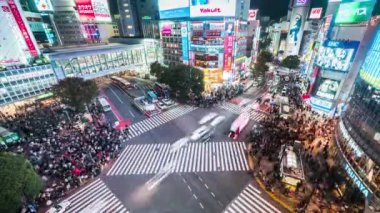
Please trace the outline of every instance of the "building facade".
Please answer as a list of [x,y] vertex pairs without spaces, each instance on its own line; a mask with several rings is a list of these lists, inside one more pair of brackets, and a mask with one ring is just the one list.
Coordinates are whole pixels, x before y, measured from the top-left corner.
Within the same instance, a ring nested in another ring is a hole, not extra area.
[[352,185],[358,189],[366,201],[366,205],[368,212],[373,212],[380,211],[380,194],[379,192],[380,180],[380,102],[380,29],[378,26],[375,34],[369,45],[370,47],[362,64],[351,95],[340,121],[336,129],[336,143],[337,147],[335,151],[339,154],[341,166],[349,178],[348,185]]

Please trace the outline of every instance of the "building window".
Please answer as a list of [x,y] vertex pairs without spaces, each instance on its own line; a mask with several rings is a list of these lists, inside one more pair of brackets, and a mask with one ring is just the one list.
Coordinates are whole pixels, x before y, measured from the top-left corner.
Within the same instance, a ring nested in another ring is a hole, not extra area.
[[128,7],[130,5],[128,3],[124,3],[123,5],[124,7]]
[[133,28],[132,25],[128,25],[127,27],[128,29],[132,29]]
[[130,15],[126,15],[126,18],[130,18]]
[[129,9],[127,9],[126,8],[125,13],[129,13]]
[[131,37],[135,35],[133,34],[129,34],[130,37],[131,35]]

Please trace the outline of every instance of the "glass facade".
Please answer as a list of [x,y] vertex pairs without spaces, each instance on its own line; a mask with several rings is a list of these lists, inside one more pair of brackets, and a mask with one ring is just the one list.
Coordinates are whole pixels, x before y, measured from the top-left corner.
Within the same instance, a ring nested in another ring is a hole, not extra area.
[[116,72],[124,71],[136,68],[133,66],[143,66],[148,65],[153,62],[158,57],[156,56],[147,58],[146,52],[144,46],[142,45],[135,48],[117,49],[109,51],[99,51],[97,50],[85,52],[84,54],[78,54],[74,56],[71,54],[59,55],[57,58],[54,54],[50,56],[52,62],[53,68],[56,73],[58,78],[61,79],[67,77],[75,77],[94,78],[102,76]]
[[3,105],[18,101],[29,98],[34,96],[39,95],[47,91],[51,86],[57,82],[57,81],[51,66],[49,65],[45,65],[41,66],[37,66],[18,69],[12,70],[0,71],[0,105]]

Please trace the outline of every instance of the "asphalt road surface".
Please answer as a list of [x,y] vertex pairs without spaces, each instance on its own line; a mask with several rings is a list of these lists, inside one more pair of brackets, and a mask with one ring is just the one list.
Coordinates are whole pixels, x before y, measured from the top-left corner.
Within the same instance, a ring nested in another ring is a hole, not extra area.
[[[253,123],[263,119],[265,115],[253,112],[250,116],[251,121],[238,140],[234,141],[227,136],[231,123],[237,118],[241,110],[237,105],[227,102],[225,104],[206,109],[183,105],[178,106],[151,118],[147,118],[134,108],[128,95],[118,88],[111,85],[102,90],[112,104],[113,111],[107,114],[109,120],[122,118],[131,120],[130,133],[124,149],[119,158],[103,172],[101,176],[66,199],[72,203],[66,212],[137,212],[145,213],[198,212],[286,212],[274,203],[253,183],[252,178],[248,173],[249,169],[246,159],[244,137],[249,131]],[[214,112],[225,116],[226,120],[218,126],[209,142],[190,142],[185,146],[175,152],[171,152],[171,144],[180,139],[191,135],[193,131],[200,127],[199,120],[210,112]],[[263,92],[252,88],[245,97],[254,100]]]

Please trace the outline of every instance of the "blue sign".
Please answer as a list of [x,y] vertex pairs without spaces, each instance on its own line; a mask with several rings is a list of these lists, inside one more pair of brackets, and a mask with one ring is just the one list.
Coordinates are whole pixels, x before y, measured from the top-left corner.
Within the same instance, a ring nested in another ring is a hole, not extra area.
[[190,8],[186,7],[188,8],[179,8],[167,10],[159,11],[160,17],[160,19],[167,19],[178,18],[182,18],[189,17],[190,15]]
[[358,188],[366,198],[372,195],[372,193],[368,188],[357,175],[356,173],[349,164],[345,163],[345,164],[344,168],[348,175],[353,181]]
[[182,46],[182,53],[183,63],[188,64],[189,60],[189,52],[188,31],[188,27],[187,22],[182,22],[181,24],[181,28]]

